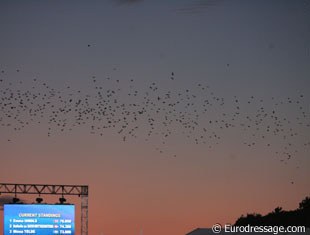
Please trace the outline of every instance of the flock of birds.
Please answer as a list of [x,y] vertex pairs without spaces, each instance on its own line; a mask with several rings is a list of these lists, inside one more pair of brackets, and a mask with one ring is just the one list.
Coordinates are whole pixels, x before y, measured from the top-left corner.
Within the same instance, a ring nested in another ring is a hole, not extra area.
[[[309,148],[310,144],[309,135],[304,135],[310,131],[309,105],[302,93],[291,97],[262,99],[254,96],[246,98],[231,97],[230,99],[218,96],[207,84],[194,84],[192,88],[182,89],[169,89],[155,82],[151,82],[142,88],[134,79],[120,80],[109,77],[101,78],[94,76],[90,77],[88,82],[90,89],[82,90],[67,86],[62,89],[57,89],[37,78],[27,82],[20,81],[14,83],[6,78],[6,73],[3,69],[0,75],[0,128],[8,128],[16,132],[21,131],[28,126],[39,123],[47,125],[46,135],[50,137],[55,133],[71,131],[79,127],[88,127],[89,133],[101,136],[106,135],[108,128],[118,135],[121,141],[127,141],[131,138],[136,138],[146,141],[161,141],[156,149],[161,154],[165,153],[170,141],[179,136],[185,137],[187,142],[212,148],[226,141],[227,133],[235,133],[235,138],[239,139],[247,148],[264,147],[273,150],[279,157],[279,161],[285,164],[301,149]],[[173,83],[177,80],[173,71],[166,79]],[[20,74],[20,69],[15,71]]]

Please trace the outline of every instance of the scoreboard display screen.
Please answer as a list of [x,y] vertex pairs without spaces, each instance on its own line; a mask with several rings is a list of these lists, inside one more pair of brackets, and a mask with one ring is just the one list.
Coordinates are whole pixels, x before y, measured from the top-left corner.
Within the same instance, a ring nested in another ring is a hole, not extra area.
[[75,210],[74,205],[61,205],[39,204],[4,204],[4,235],[27,234],[41,235],[66,234],[75,235],[75,225],[74,221],[75,217]]

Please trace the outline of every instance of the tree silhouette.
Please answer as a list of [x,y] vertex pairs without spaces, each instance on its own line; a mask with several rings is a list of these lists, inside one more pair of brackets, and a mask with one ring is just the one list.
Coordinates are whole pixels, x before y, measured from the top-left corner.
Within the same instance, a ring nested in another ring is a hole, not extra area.
[[250,225],[255,226],[259,225],[272,226],[286,226],[284,227],[296,225],[303,226],[310,228],[310,197],[306,197],[306,198],[302,200],[299,204],[299,206],[296,210],[288,211],[283,210],[282,207],[277,207],[271,212],[263,216],[257,213],[247,214],[247,216],[242,216],[235,221],[235,226],[241,226]]
[[304,224],[306,224],[307,227],[310,227],[310,197],[307,197],[299,203],[299,213],[301,214],[301,218]]
[[303,201],[302,199],[302,202],[299,203],[299,209],[304,210],[310,210],[310,197],[306,197]]
[[276,214],[280,214],[280,213],[284,212],[282,208],[283,207],[278,207],[276,208],[275,208],[273,213]]

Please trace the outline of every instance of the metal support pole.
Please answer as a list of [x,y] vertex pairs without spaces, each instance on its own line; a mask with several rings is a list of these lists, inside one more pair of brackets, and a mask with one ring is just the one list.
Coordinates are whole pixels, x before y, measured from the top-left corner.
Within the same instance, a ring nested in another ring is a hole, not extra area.
[[82,195],[81,198],[81,235],[88,235],[88,196]]

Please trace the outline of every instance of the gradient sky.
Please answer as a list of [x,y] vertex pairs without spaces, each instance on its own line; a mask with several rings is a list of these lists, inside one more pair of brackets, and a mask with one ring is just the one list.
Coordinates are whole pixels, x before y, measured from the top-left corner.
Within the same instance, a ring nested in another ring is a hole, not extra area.
[[[252,138],[256,145],[249,147],[243,144],[255,133],[235,128],[221,133],[220,144],[198,144],[182,135],[182,129],[175,124],[175,133],[162,145],[162,136],[158,135],[146,142],[140,133],[124,142],[113,128],[107,129],[102,136],[90,134],[89,125],[79,126],[70,131],[61,132],[56,129],[49,138],[47,134],[48,124],[44,119],[39,124],[33,122],[20,131],[14,131],[10,126],[0,125],[0,182],[9,183],[76,184],[90,185],[89,215],[89,234],[117,235],[122,234],[138,234],[142,228],[146,235],[182,235],[198,227],[209,227],[216,223],[232,223],[243,214],[255,212],[264,214],[281,205],[285,210],[295,209],[304,197],[309,196],[310,182],[310,137],[309,133],[310,113],[310,0],[241,1],[213,0],[130,1],[126,0],[86,1],[18,1],[0,0],[0,80],[0,98],[7,97],[3,92],[8,87],[12,90],[26,90],[35,85],[35,92],[44,92],[42,85],[32,84],[35,77],[40,84],[46,83],[66,95],[68,85],[73,91],[81,90],[83,94],[93,94],[92,76],[96,76],[99,82],[108,77],[112,78],[105,86],[115,88],[115,81],[119,79],[119,100],[126,100],[131,78],[135,80],[132,89],[143,92],[155,81],[161,94],[170,90],[173,94],[189,89],[192,96],[203,97],[196,84],[208,85],[217,96],[225,98],[225,112],[230,112],[235,106],[236,96],[243,104],[242,115],[254,115],[256,109],[262,106],[270,112],[275,102],[283,103],[278,112],[279,116],[291,120],[290,125],[283,126],[284,130],[294,129],[298,136],[290,141],[296,151],[288,161],[281,162],[284,145],[281,139],[271,136],[263,141],[257,137]],[[7,123],[16,124],[0,109],[0,124]],[[208,127],[209,116],[200,115],[199,128]],[[210,115],[215,119],[223,111],[216,105]],[[147,129],[147,122],[142,121],[138,124],[142,132]],[[303,108],[306,116],[299,120],[299,105]],[[245,105],[251,96],[255,97],[255,105]],[[300,105],[287,104],[288,97],[295,102]],[[272,143],[270,148],[266,148],[266,143]],[[0,108],[4,108],[5,102],[1,102]],[[160,121],[164,117],[153,117]],[[170,79],[173,71],[175,80]]]

